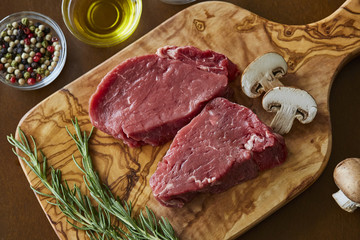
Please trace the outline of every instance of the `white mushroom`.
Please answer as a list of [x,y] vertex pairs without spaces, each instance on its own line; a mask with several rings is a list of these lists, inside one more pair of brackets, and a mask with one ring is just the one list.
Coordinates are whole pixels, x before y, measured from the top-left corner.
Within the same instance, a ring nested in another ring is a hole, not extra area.
[[287,70],[287,63],[280,54],[274,53],[268,53],[261,56],[254,60],[244,71],[241,80],[242,90],[248,97],[255,98],[261,96],[262,92],[266,92],[274,87],[283,86],[279,79],[286,74]]
[[264,96],[262,102],[263,108],[269,112],[276,112],[275,116],[271,123],[271,127],[272,127],[274,131],[280,134],[285,134],[289,132],[293,124],[294,119],[297,118],[303,124],[311,122],[314,118],[317,112],[317,105],[315,101],[312,96],[303,90],[291,87],[276,87],[267,92]]
[[352,212],[358,207],[360,207],[360,158],[347,158],[339,163],[336,167],[333,174],[334,179],[335,183],[340,190],[332,195],[335,200],[341,208],[348,212]]

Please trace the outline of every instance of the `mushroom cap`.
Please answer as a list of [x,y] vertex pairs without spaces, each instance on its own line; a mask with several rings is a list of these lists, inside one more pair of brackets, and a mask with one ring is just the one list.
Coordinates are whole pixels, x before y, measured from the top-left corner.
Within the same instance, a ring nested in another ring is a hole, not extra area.
[[275,87],[266,93],[263,98],[262,104],[264,109],[271,112],[278,111],[281,107],[285,107],[289,108],[290,106],[295,112],[295,117],[302,123],[307,123],[311,122],[314,118],[317,112],[317,105],[313,97],[307,92],[303,90],[297,88],[289,87]]
[[356,203],[360,203],[360,158],[347,158],[339,163],[335,168],[333,175],[335,183],[340,190],[352,201]]
[[263,85],[272,85],[270,84],[283,85],[277,80],[287,73],[287,64],[282,56],[274,52],[270,52],[259,57],[249,64],[242,74],[241,83],[243,92],[249,97],[254,98],[260,96],[263,91],[268,91],[263,88],[267,88]]

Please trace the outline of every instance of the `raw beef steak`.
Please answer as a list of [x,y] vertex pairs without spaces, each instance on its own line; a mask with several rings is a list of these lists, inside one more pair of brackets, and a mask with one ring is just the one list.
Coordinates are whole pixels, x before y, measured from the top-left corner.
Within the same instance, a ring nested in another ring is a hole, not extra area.
[[227,75],[230,81],[236,78],[239,72],[237,66],[230,61],[227,57],[222,54],[217,53],[211,50],[201,51],[194,47],[185,46],[187,47],[166,46],[157,50],[157,55],[164,58],[176,59],[189,64],[195,64],[197,68],[206,71]]
[[[215,97],[222,96],[226,93],[229,80],[234,79],[239,73],[235,65],[223,55],[210,51],[203,52],[194,47],[170,48],[157,51],[162,52],[161,56],[155,54],[131,58],[120,64],[105,76],[90,99],[89,112],[92,124],[99,129],[123,141],[131,147],[137,147],[145,144],[160,145],[172,139],[180,128],[189,123],[191,119],[199,113],[207,102]],[[182,52],[176,56],[177,49]]]
[[283,137],[275,133],[258,119],[256,115],[248,108],[231,102],[223,98],[216,98],[207,104],[200,114],[178,132],[168,151],[159,164],[156,171],[150,179],[150,185],[156,199],[165,206],[176,207],[181,207],[195,196],[197,192],[208,192],[215,193],[224,191],[239,183],[256,177],[259,171],[271,168],[285,161],[287,153]]

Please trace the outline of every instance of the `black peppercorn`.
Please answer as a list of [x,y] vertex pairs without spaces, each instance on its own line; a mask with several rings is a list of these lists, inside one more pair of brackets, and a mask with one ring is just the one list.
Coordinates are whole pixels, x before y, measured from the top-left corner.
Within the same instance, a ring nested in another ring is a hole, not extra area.
[[44,31],[42,31],[46,34],[50,33],[50,31],[51,31],[49,27],[45,27]]
[[18,35],[17,35],[19,38],[19,40],[24,40],[22,39],[26,38],[26,34],[25,34],[23,29],[21,29],[18,31]]
[[31,65],[32,68],[34,69],[38,68],[38,63],[34,62],[32,62]]
[[39,36],[36,37],[37,42],[42,42],[43,40],[43,38]]

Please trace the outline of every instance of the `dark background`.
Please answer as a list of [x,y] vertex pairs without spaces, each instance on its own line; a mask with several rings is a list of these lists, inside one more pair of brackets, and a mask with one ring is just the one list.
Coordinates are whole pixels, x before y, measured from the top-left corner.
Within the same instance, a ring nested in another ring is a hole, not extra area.
[[[190,5],[177,6],[164,4],[158,0],[144,0],[142,17],[138,28],[130,38],[121,44],[110,48],[100,49],[85,45],[74,38],[66,28],[61,16],[61,4],[59,0],[33,0],[29,1],[15,0],[0,0],[0,19],[16,11],[29,10],[35,11],[48,15],[58,23],[66,35],[68,46],[68,58],[64,69],[56,81],[42,89],[28,92],[16,90],[0,84],[0,110],[1,114],[0,129],[0,239],[12,240],[33,239],[58,239],[30,188],[25,176],[6,139],[6,135],[14,133],[17,125],[24,114],[42,100],[88,71],[136,40],[176,13]],[[360,57],[356,57],[343,67],[334,80],[331,91],[330,100],[330,108],[333,133],[332,150],[329,162],[323,173],[315,183],[293,200],[239,238],[246,240],[273,239],[360,239],[360,210],[350,214],[340,209],[330,195],[337,190],[332,177],[333,170],[337,163],[348,157],[360,157],[359,139],[360,129],[358,125],[360,114]],[[236,1],[228,1],[270,20],[288,24],[305,24],[317,21],[331,14],[342,4],[343,0],[242,0]]]

